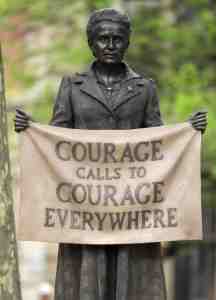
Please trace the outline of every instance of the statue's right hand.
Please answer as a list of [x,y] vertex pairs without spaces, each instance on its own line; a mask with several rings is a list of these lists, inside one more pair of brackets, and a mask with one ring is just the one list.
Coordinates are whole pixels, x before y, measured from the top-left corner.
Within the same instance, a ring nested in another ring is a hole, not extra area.
[[32,117],[22,110],[23,109],[16,108],[16,114],[14,120],[14,130],[18,133],[22,131],[27,129],[29,126],[29,121],[33,121]]

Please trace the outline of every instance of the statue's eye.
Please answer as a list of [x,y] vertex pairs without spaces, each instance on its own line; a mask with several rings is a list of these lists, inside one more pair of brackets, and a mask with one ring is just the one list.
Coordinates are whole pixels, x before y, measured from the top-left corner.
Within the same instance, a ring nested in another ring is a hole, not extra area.
[[117,35],[114,39],[115,42],[117,43],[121,43],[122,42],[122,38],[118,36]]
[[107,37],[105,36],[100,36],[99,39],[100,42],[106,43],[107,41]]

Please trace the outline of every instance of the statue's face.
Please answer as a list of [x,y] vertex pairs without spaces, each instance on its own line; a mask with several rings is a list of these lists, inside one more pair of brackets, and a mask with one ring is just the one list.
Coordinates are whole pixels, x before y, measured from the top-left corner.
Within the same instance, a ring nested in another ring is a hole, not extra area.
[[125,27],[118,23],[107,21],[103,21],[98,24],[95,31],[95,35],[92,40],[92,42],[90,46],[94,56],[96,57],[98,61],[108,64],[114,64],[119,63],[123,60],[125,52],[128,47],[129,43],[129,37]]

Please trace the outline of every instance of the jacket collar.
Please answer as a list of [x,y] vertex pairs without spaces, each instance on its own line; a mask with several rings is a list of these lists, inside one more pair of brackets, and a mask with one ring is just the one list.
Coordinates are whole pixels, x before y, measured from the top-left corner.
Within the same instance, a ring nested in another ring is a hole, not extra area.
[[[125,66],[126,72],[126,77],[124,81],[125,81],[137,78],[142,78],[142,76],[138,74],[127,65],[127,63],[123,62],[121,63]],[[94,60],[93,64],[92,62],[85,71],[81,73],[80,73],[75,74],[79,77],[93,77],[95,78],[94,68],[95,62]],[[80,79],[82,78],[78,78]],[[79,81],[80,83],[80,80]]]
[[[131,98],[135,96],[141,92],[140,87],[139,87],[135,84],[141,80],[143,83],[142,77],[135,72],[125,63],[124,63],[126,70],[126,77],[123,82],[120,92],[117,98],[113,107],[111,108],[109,104],[105,98],[97,82],[97,79],[94,72],[93,67],[95,62],[93,62],[87,69],[85,72],[80,73],[76,74],[73,80],[73,82],[79,84],[80,86],[80,90],[99,102],[104,106],[110,111],[113,112],[120,105],[124,103]],[[133,80],[136,79],[138,80]]]

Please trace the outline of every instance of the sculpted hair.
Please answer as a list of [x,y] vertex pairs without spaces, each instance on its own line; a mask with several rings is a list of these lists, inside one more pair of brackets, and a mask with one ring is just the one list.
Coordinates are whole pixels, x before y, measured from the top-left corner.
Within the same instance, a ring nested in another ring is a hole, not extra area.
[[106,9],[97,10],[91,14],[87,25],[87,36],[89,44],[91,44],[94,36],[95,29],[97,24],[103,21],[109,21],[119,23],[125,27],[127,33],[129,38],[131,31],[131,23],[129,18],[128,15],[122,13],[114,9],[110,9],[108,8]]

